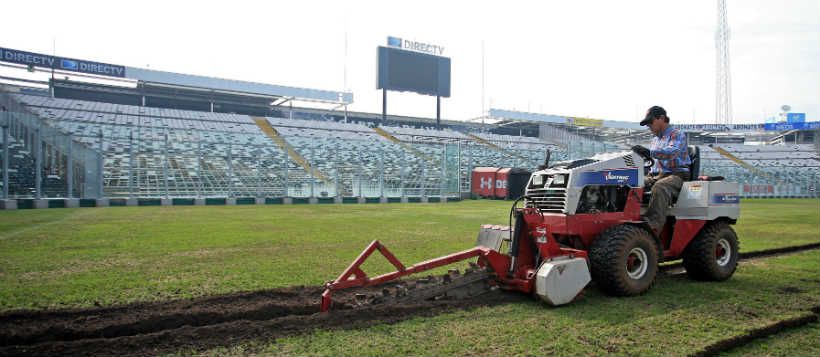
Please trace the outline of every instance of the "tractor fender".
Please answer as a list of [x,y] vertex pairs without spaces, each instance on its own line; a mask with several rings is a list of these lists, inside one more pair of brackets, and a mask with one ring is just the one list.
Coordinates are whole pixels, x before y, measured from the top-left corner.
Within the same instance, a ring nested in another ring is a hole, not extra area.
[[712,222],[724,222],[730,225],[734,225],[737,223],[737,219],[735,219],[725,216],[720,216],[713,220]]
[[708,224],[713,221],[711,221],[696,219],[678,219],[675,223],[672,237],[669,243],[669,248],[665,255],[666,257],[674,259],[678,258],[681,256],[688,246],[702,230]]
[[673,259],[677,259],[681,257],[693,240],[705,229],[715,224],[722,223],[731,224],[735,224],[737,220],[723,216],[712,220],[684,219],[677,220],[675,224],[673,236],[669,244],[669,248],[665,253],[666,258]]

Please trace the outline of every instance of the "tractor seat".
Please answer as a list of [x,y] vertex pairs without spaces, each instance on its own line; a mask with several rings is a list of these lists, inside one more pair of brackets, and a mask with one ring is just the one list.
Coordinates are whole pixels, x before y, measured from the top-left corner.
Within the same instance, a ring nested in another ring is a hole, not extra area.
[[699,179],[700,167],[700,151],[699,147],[695,146],[688,146],[688,152],[691,162],[688,167],[690,174],[689,181],[693,181]]

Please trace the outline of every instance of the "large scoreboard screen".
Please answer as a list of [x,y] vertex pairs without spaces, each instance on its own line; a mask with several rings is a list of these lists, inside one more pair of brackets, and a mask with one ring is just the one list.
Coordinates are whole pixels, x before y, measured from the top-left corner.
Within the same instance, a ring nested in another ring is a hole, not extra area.
[[450,58],[390,47],[379,46],[378,51],[378,79],[377,88],[398,91],[408,91],[428,95],[446,97],[450,97],[450,81],[451,63]]

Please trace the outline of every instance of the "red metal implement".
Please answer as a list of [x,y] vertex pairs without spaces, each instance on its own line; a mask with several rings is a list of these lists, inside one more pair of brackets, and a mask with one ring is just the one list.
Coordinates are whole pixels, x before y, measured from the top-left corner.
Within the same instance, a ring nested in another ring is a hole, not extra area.
[[[373,240],[368,246],[338,278],[326,284],[326,288],[322,295],[321,312],[325,312],[329,310],[332,302],[331,297],[332,291],[353,287],[364,287],[376,285],[405,276],[436,268],[475,257],[486,255],[492,250],[481,246],[422,262],[406,268],[388,249],[377,240]],[[398,270],[384,274],[371,279],[360,267],[376,249]]]

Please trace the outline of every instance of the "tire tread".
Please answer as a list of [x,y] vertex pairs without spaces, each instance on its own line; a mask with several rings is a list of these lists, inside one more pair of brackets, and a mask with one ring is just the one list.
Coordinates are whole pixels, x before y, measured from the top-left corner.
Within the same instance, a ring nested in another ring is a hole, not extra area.
[[[639,227],[630,225],[619,225],[607,229],[593,242],[589,252],[592,276],[597,285],[608,294],[618,296],[632,296],[641,294],[650,289],[654,283],[657,272],[657,245],[647,231]],[[627,246],[637,239],[645,239],[651,242],[652,251],[646,251],[650,258],[654,256],[656,262],[647,262],[648,266],[647,274],[651,275],[649,284],[643,289],[637,289],[629,284],[625,269],[620,262],[620,255],[627,250]]]
[[[736,269],[739,252],[739,244],[736,233],[726,222],[715,222],[706,226],[702,230],[685,249],[683,256],[683,265],[688,275],[695,280],[712,281],[723,281],[731,277]],[[728,230],[732,235],[733,253],[734,256],[730,272],[722,271],[718,265],[717,265],[713,256],[714,252],[714,247],[719,236],[724,230]]]

